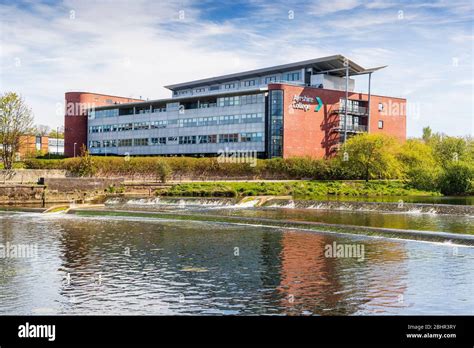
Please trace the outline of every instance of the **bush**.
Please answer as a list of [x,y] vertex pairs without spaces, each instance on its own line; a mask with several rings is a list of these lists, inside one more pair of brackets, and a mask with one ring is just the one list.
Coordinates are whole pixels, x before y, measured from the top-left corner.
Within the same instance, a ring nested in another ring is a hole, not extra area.
[[156,166],[156,174],[157,178],[159,178],[162,183],[166,183],[169,179],[171,177],[172,171],[171,167],[164,161],[159,161]]
[[465,162],[458,161],[448,164],[441,175],[439,181],[439,185],[441,193],[448,195],[454,195],[467,194],[472,193],[473,189],[474,169],[472,165]]

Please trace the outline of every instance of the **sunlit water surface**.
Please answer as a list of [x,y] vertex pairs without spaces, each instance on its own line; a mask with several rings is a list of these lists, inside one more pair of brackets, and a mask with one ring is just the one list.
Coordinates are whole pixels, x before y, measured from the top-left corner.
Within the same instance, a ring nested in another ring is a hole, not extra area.
[[[37,244],[38,252],[35,258],[0,258],[0,314],[205,314],[340,315],[373,314],[473,314],[474,248],[432,243],[248,226],[212,223],[134,218],[77,217],[70,215],[2,212],[0,216],[0,244]],[[337,244],[354,244],[364,248],[363,258],[325,256],[325,246]]]

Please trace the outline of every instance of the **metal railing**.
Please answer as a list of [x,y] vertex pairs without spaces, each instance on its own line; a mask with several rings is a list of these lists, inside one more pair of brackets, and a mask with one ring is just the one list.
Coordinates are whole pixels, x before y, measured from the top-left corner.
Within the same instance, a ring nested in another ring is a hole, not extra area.
[[[358,133],[367,132],[367,126],[365,125],[348,125],[346,130],[347,132],[351,132]],[[344,125],[342,124],[340,124],[333,129],[336,131],[344,131]]]
[[[347,109],[347,113],[353,115],[368,115],[368,112],[367,107],[362,107],[360,106],[356,108],[350,107]],[[345,109],[344,106],[340,106],[339,108],[334,110],[335,114],[336,113],[342,114],[345,113]]]

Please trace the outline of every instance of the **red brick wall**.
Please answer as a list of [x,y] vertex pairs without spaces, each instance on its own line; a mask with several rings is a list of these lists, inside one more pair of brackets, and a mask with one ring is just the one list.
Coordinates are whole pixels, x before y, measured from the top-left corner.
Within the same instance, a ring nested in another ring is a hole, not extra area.
[[[334,154],[334,148],[338,144],[340,134],[331,130],[339,123],[339,116],[331,111],[339,109],[339,99],[345,97],[345,91],[340,91],[280,84],[270,84],[268,89],[282,89],[284,94],[284,105],[283,158],[307,156],[315,158],[329,157]],[[371,95],[371,103],[370,133],[385,133],[396,137],[401,140],[406,140],[406,119],[405,108],[406,100],[403,99]],[[314,99],[317,97],[321,98],[323,105],[319,111],[314,111],[317,102],[310,103],[310,108],[306,111],[292,107],[294,95],[310,97]],[[349,92],[349,99],[368,100],[367,94]],[[378,112],[378,103],[385,103],[384,112]],[[377,129],[379,119],[384,121],[383,129]]]
[[[36,135],[25,135],[20,137],[18,152],[22,159],[36,156],[38,151],[36,147]],[[41,154],[46,154],[48,151],[48,142],[49,136],[41,136],[41,149],[39,150]]]
[[69,92],[65,94],[65,130],[64,134],[65,138],[65,142],[64,149],[66,157],[74,157],[74,143],[76,143],[75,149],[76,155],[80,155],[80,150],[83,145],[87,145],[87,117],[81,111],[81,105],[85,109],[95,107],[109,105],[114,102],[121,103],[137,102],[142,100],[137,99],[99,94],[80,92]]

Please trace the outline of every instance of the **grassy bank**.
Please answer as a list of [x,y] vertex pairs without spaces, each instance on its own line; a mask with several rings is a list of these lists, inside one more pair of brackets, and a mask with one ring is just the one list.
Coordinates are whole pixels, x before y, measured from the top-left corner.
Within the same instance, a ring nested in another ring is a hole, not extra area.
[[424,191],[411,188],[401,181],[373,181],[369,182],[359,181],[316,181],[302,180],[300,181],[278,182],[202,182],[177,184],[164,190],[157,192],[157,194],[168,196],[195,197],[238,197],[271,195],[284,196],[292,196],[296,198],[312,199],[323,196],[374,196],[428,196],[441,195],[437,192]]

